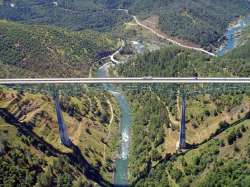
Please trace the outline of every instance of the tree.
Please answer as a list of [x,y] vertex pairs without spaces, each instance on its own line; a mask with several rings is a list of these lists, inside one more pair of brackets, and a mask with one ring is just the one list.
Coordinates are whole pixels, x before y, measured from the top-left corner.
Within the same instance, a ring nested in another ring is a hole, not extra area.
[[227,139],[229,145],[231,145],[236,141],[237,137],[237,136],[234,130],[232,130],[228,136]]
[[151,154],[153,156],[151,156],[153,161],[157,161],[161,159],[161,157],[160,153],[156,150],[154,149]]

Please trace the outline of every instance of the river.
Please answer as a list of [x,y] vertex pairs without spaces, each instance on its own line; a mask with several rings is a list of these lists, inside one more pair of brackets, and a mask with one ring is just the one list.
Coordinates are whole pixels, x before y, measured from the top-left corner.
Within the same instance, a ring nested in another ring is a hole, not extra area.
[[[120,123],[121,141],[119,153],[118,158],[115,163],[116,169],[114,177],[114,184],[117,186],[127,186],[128,184],[128,162],[129,146],[129,142],[130,138],[129,134],[131,122],[131,116],[129,106],[123,94],[119,92],[116,92],[112,84],[104,84],[104,86],[105,90],[109,91],[116,99],[119,105],[121,114]],[[99,68],[97,72],[97,77],[102,78],[110,77],[109,76],[108,69],[111,64],[110,61]]]
[[[119,153],[118,158],[116,161],[115,166],[116,168],[114,176],[114,182],[115,186],[128,186],[128,160],[129,152],[130,134],[131,116],[130,109],[125,97],[122,92],[117,92],[112,84],[104,84],[104,89],[110,92],[116,99],[119,105],[121,114],[120,123],[121,140]],[[106,78],[110,77],[109,74],[108,70],[109,68],[112,64],[112,62],[108,62],[101,66],[98,70],[96,76],[99,78]],[[143,43],[138,41],[131,41],[132,44],[136,52],[137,53],[141,54],[145,51],[145,47]],[[122,43],[122,47],[117,50],[112,56],[111,54],[111,61],[116,64],[121,62],[114,59],[114,56],[119,53],[120,49],[121,50],[125,43],[123,41]]]
[[238,32],[239,33],[240,32],[250,24],[250,16],[248,16],[244,18],[238,20],[236,24],[228,28],[225,34],[226,39],[225,43],[223,43],[217,52],[218,57],[219,56],[222,56],[226,54],[228,52],[235,48],[239,42],[240,38],[236,36]]
[[[116,99],[119,105],[121,114],[120,123],[121,140],[119,153],[118,158],[115,163],[116,170],[114,176],[114,186],[128,186],[128,160],[129,152],[130,134],[131,116],[129,106],[123,93],[115,91],[116,90],[112,84],[104,84],[104,89],[111,93]],[[222,56],[236,47],[238,42],[239,38],[236,37],[236,33],[242,31],[250,22],[250,16],[246,17],[246,18],[238,20],[237,24],[233,26],[228,28],[225,34],[227,39],[223,45],[219,49],[217,52],[217,56]],[[108,69],[112,64],[111,62],[107,62],[102,66],[98,70],[96,74],[98,78],[105,78],[109,77]],[[136,52],[140,54],[144,53],[144,44],[140,42],[136,41],[130,41],[133,45]],[[112,56],[114,62],[118,63],[118,61],[114,59],[114,55],[119,52],[120,49],[110,57],[112,61]]]

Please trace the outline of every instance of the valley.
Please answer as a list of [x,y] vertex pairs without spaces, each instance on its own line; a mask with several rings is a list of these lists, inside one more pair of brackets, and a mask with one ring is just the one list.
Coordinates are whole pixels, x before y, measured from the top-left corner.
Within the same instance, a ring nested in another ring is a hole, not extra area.
[[[249,186],[250,165],[249,154],[249,126],[250,96],[249,86],[217,84],[180,85],[176,84],[115,85],[109,84],[89,85],[73,84],[65,85],[55,84],[53,85],[30,85],[0,86],[0,183],[4,186],[63,186],[221,186]],[[211,0],[207,1],[150,1],[110,0],[100,1],[60,0],[56,1],[24,0],[20,1],[10,0],[1,0],[0,6],[0,78],[58,78],[95,77],[99,78],[110,77],[142,77],[146,79],[153,77],[248,77],[250,72],[249,59],[250,39],[249,0],[219,2]],[[178,150],[177,145],[179,140],[183,94],[187,94],[186,99],[185,127],[187,150]],[[60,111],[72,145],[66,146],[60,138],[58,112]],[[58,93],[58,100],[53,99],[54,93]]]

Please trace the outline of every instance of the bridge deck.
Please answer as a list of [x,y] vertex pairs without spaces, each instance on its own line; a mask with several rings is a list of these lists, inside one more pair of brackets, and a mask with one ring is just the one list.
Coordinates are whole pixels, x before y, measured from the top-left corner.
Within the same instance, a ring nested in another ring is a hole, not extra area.
[[246,77],[198,77],[200,78],[192,77],[140,77],[132,77],[128,78],[43,78],[11,79],[0,79],[0,84],[72,84],[76,83],[91,84],[101,84],[105,83],[120,84],[130,84],[139,83],[143,84],[156,83],[175,83],[180,84],[185,83],[190,84],[211,83],[226,83],[230,84],[235,83],[244,83],[249,84],[250,82],[250,78]]

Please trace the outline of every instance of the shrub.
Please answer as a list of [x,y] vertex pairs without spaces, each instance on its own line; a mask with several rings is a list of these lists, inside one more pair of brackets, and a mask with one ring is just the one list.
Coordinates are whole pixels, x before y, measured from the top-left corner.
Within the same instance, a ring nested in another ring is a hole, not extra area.
[[239,127],[236,132],[236,134],[237,138],[241,138],[242,136],[242,134]]
[[237,137],[237,136],[234,130],[232,131],[231,131],[227,138],[228,144],[231,145],[236,141]]
[[210,115],[210,111],[209,110],[205,110],[205,115],[209,117]]
[[242,132],[246,132],[246,129],[244,125],[243,124],[240,128]]
[[220,146],[223,147],[225,146],[224,140],[220,140]]

